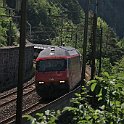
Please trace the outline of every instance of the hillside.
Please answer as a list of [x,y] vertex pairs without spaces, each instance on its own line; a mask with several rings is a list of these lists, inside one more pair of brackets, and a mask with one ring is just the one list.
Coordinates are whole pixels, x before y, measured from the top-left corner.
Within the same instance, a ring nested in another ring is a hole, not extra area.
[[[122,38],[124,35],[124,13],[123,15],[124,10],[123,6],[124,4],[124,0],[98,0],[98,15],[104,19],[113,29],[117,34],[118,36]],[[86,5],[86,1],[88,0],[78,0],[82,7],[85,9]]]

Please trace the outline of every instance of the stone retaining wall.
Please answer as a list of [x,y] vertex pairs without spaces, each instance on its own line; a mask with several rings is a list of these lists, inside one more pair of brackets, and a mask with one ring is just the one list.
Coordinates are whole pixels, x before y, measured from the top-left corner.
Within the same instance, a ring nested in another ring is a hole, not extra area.
[[[0,92],[4,90],[9,89],[9,88],[17,85],[18,77],[18,66],[19,58],[18,60],[19,56],[19,48],[17,47],[4,47],[0,48]],[[31,73],[33,65],[33,61],[34,47],[31,45],[27,46],[26,45],[25,52],[25,68],[24,73],[25,77],[24,75],[25,80],[29,78],[31,75]]]

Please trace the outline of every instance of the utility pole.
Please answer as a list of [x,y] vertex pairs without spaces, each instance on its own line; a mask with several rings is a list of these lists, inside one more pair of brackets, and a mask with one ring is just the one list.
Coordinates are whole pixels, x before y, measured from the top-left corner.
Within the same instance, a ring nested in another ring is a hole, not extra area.
[[61,41],[60,45],[62,46],[63,41],[62,41],[63,29],[63,16],[62,14],[61,23]]
[[6,1],[4,0],[3,1],[3,7],[7,6],[6,5]]
[[96,70],[95,64],[96,52],[96,37],[97,23],[97,13],[98,1],[96,0],[96,4],[95,9],[96,9],[94,13],[93,20],[93,34],[92,38],[93,36],[92,41],[92,57],[91,70],[91,80],[94,79]]
[[62,12],[61,19],[61,40],[60,44],[62,47],[63,41],[63,14]]
[[77,44],[78,36],[77,31],[76,29],[75,40],[75,48],[77,48]]
[[9,44],[11,47],[12,43],[12,38],[11,40],[12,36],[12,21],[10,21],[9,26]]
[[100,24],[100,47],[99,60],[99,65],[98,76],[100,76],[101,72],[101,65],[102,53],[102,42],[103,30],[102,26]]
[[87,44],[87,39],[88,29],[88,25],[89,11],[89,0],[87,0],[87,8],[85,12],[85,22],[84,31],[84,35],[83,48],[83,62],[82,71],[82,75],[81,84],[83,82],[84,83],[85,76],[86,66],[86,58]]
[[27,21],[26,23],[28,24],[29,28],[29,32],[30,42],[31,40],[31,36],[32,28],[31,24]]
[[[9,33],[8,38],[9,36],[8,41],[8,45],[11,46],[12,44],[11,40],[12,34],[12,21],[10,20],[9,24],[9,28],[8,35]],[[9,9],[9,16],[11,16],[11,9]]]
[[19,52],[19,59],[18,74],[18,78],[17,91],[17,95],[16,110],[16,124],[22,124],[22,107],[23,93],[23,89],[24,73],[24,64],[25,60],[24,62],[25,54],[25,48],[26,32],[26,6],[27,0],[22,0],[21,5],[21,13],[20,28],[20,37]]

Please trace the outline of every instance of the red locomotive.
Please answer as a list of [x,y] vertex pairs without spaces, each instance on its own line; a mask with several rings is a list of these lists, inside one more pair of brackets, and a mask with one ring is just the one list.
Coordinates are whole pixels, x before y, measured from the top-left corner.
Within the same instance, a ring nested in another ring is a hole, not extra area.
[[36,90],[39,96],[44,97],[56,96],[59,94],[61,94],[73,89],[78,83],[81,79],[81,60],[79,52],[74,48],[70,47],[66,47],[62,46],[58,47],[59,46],[53,46],[55,47],[51,47],[47,48],[40,52],[36,60],[36,69],[35,78]]

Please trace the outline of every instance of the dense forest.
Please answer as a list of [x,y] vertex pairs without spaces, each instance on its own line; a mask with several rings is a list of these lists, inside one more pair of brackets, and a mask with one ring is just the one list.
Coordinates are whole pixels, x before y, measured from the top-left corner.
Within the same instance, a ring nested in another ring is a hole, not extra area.
[[[29,115],[24,116],[29,118],[32,122],[32,124],[39,124],[37,123],[46,124],[82,124],[86,123],[95,124],[123,124],[124,122],[124,85],[124,56],[124,38],[121,39],[117,36],[124,36],[120,33],[123,32],[123,26],[119,19],[122,15],[122,10],[121,5],[123,5],[123,0],[118,6],[117,1],[113,0],[106,1],[102,4],[99,4],[99,11],[97,21],[97,26],[96,49],[96,70],[97,70],[99,62],[100,50],[99,46],[101,39],[100,31],[103,30],[102,39],[102,71],[100,76],[98,77],[96,72],[96,76],[94,80],[86,82],[86,87],[89,87],[89,90],[82,86],[82,93],[76,95],[76,97],[72,99],[72,107],[67,107],[60,111],[55,112],[47,111],[41,114],[37,114],[39,117],[39,121]],[[85,1],[73,0],[28,0],[27,11],[27,38],[30,42],[35,43],[47,44],[58,45],[62,45],[63,41],[67,45],[74,47],[79,50],[82,54],[83,52],[82,48],[84,39],[85,11]],[[7,17],[0,18],[0,46],[18,45],[19,33],[19,20],[15,18],[6,16],[10,14],[18,15],[18,12],[9,12],[6,8],[7,7],[15,8],[15,1],[11,0],[6,0],[6,4],[4,8],[0,7],[0,15],[3,15]],[[92,54],[91,48],[92,46],[92,26],[93,28],[92,12],[89,16],[88,29],[88,37],[87,62],[90,61]],[[31,26],[31,36],[30,34],[29,23]],[[2,0],[0,0],[2,6],[3,5]],[[121,13],[121,14],[113,14],[115,13]],[[110,9],[113,13],[111,14]],[[107,13],[109,14],[107,17]]]
[[[78,49],[82,54],[82,50],[84,35],[84,19],[85,17],[83,9],[82,9],[81,5],[85,5],[85,3],[80,3],[76,0],[67,0],[69,1],[61,0],[30,0],[28,1],[27,10],[27,39],[31,41],[30,42],[34,43],[49,44],[60,45],[64,42],[67,46],[68,45],[72,46]],[[99,53],[100,25],[102,25],[103,31],[103,57],[110,57],[110,60],[112,64],[113,64],[115,60],[120,59],[123,54],[123,50],[124,44],[123,39],[119,39],[115,32],[102,18],[98,18],[97,27],[98,31],[96,32],[98,33],[97,38],[97,58],[99,57]],[[15,1],[11,0],[6,0],[6,6],[5,8],[0,8],[1,15],[6,15],[6,16],[10,15],[13,17],[8,17],[0,18],[0,23],[1,23],[0,27],[1,29],[0,31],[1,35],[0,39],[1,46],[12,45],[16,45],[18,44],[19,36],[19,20],[18,18],[14,18],[13,15],[19,15],[19,13],[13,10],[9,11],[6,7],[11,7],[11,8],[15,9]],[[89,17],[88,42],[88,58],[90,58],[91,54],[91,50],[90,50],[92,42],[90,39],[91,39],[92,31],[92,17]],[[3,4],[1,0],[1,5]],[[30,24],[31,26],[31,31],[30,28]]]

